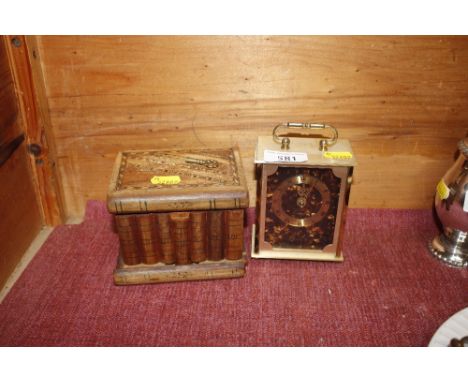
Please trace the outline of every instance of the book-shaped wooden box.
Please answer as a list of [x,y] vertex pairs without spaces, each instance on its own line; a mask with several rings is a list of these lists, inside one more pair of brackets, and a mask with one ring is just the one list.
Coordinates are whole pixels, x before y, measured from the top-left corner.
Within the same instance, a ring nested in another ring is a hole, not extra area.
[[247,188],[238,150],[230,149],[163,150],[127,151],[118,153],[107,198],[107,208],[114,216],[115,226],[120,242],[120,253],[114,275],[114,282],[119,285],[241,277],[245,274],[244,229],[244,211],[249,201]]

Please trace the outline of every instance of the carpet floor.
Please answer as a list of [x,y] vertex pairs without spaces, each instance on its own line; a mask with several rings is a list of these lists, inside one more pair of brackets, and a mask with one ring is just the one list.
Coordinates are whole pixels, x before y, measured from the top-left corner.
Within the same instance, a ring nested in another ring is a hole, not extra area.
[[[343,263],[331,263],[251,259],[248,264],[246,277],[238,279],[129,286],[114,286],[112,276],[118,252],[118,240],[111,228],[111,219],[103,202],[89,201],[83,224],[59,226],[54,230],[0,306],[0,345],[5,346],[426,346],[439,326],[454,313],[468,306],[468,271],[447,267],[429,255],[425,245],[437,231],[431,210],[392,210],[350,209],[347,221]],[[253,220],[253,211],[249,211],[249,220]]]

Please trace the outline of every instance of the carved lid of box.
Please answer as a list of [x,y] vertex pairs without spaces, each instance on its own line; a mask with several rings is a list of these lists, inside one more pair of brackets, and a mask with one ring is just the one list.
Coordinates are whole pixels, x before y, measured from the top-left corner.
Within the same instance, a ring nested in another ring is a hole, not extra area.
[[244,208],[248,207],[249,200],[247,187],[238,150],[234,148],[218,149],[188,149],[127,151],[121,152],[117,155],[107,197],[107,205],[109,212],[117,214],[168,211],[203,210],[215,209]]

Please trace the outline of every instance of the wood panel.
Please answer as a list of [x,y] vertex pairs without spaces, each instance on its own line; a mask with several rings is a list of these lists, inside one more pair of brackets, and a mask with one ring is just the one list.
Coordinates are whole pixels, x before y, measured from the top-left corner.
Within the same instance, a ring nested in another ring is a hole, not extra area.
[[[42,222],[41,216],[32,179],[32,175],[28,155],[24,142],[14,151],[12,155],[0,168],[0,288],[2,287],[41,228]],[[6,102],[0,105],[0,117],[2,122],[0,126],[1,136],[13,137],[22,132],[13,80],[8,58],[3,39],[0,39],[0,87],[2,95],[0,98]],[[8,92],[3,92],[3,89],[8,89]],[[9,117],[4,118],[5,114]]]
[[0,289],[4,284],[10,275],[31,243],[40,231],[42,223],[39,209],[37,204],[36,197],[31,178],[28,155],[24,143],[0,169],[0,240],[2,244],[0,246]]
[[[44,224],[53,226],[62,223],[65,219],[61,191],[58,182],[55,165],[55,149],[53,136],[48,135],[50,123],[47,101],[45,94],[39,55],[34,37],[15,36],[6,40],[15,40],[16,45],[12,44],[7,45],[7,50],[12,62],[13,74],[18,92],[18,102],[21,110],[22,126],[25,132],[27,145],[34,145],[39,151],[34,155],[30,155],[32,173]],[[28,47],[31,55],[28,54]]]
[[16,124],[18,114],[18,110],[15,95],[14,83],[11,74],[8,58],[6,52],[5,46],[0,39],[0,146],[6,144],[16,137],[19,133],[19,129]]
[[351,140],[358,162],[350,203],[352,207],[430,208],[435,184],[450,163],[458,140],[466,134],[468,123],[468,37],[389,37],[231,36],[100,37],[48,36],[38,40],[51,119],[51,127],[57,150],[57,164],[62,184],[67,217],[82,216],[86,199],[104,199],[115,155],[118,150],[177,147],[209,147],[239,144],[253,202],[255,187],[253,179],[253,154],[257,135],[270,133],[275,124],[285,121],[321,121],[336,125],[342,137]]

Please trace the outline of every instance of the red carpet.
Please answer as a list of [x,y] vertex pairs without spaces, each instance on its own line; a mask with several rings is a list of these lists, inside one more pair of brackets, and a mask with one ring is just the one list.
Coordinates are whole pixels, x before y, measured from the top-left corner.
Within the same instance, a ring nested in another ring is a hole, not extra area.
[[426,243],[437,231],[430,211],[350,209],[348,216],[344,249],[345,259],[343,264],[269,260],[250,260],[245,278],[228,280],[189,282],[123,287],[113,286],[112,277],[119,243],[111,229],[110,220],[103,202],[89,202],[84,224],[56,228],[0,306],[0,345],[7,346],[323,346],[426,346],[437,328],[454,313],[468,305],[468,271],[447,267],[431,257],[426,249]]

